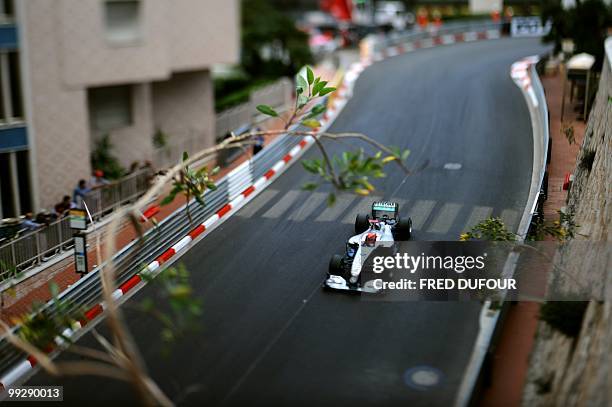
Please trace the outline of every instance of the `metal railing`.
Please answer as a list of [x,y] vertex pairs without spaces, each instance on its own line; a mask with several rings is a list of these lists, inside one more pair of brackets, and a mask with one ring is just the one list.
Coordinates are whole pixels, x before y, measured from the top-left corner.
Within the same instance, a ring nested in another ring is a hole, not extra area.
[[[193,223],[190,223],[185,214],[185,204],[171,215],[160,222],[157,228],[148,230],[141,242],[134,241],[117,253],[113,258],[117,275],[117,284],[120,285],[142,270],[142,265],[161,255],[179,238],[184,236],[196,225],[201,223],[214,214],[228,202],[234,194],[237,185],[246,185],[252,180],[262,176],[279,160],[300,142],[299,138],[284,135],[279,137],[250,160],[249,164],[244,166],[249,169],[238,171],[232,176],[231,184],[227,176],[217,182],[217,190],[208,192],[206,196],[206,206],[201,206],[193,200],[189,205]],[[60,299],[67,301],[70,307],[86,309],[102,301],[101,286],[99,275],[102,267],[98,267],[60,294]],[[6,340],[2,339],[0,343],[0,377],[23,359],[26,355],[9,344]],[[52,315],[56,312],[54,303],[50,301],[45,307],[45,312]]]
[[[48,225],[22,235],[0,246],[0,283],[16,274],[37,266],[64,251],[72,249],[73,245],[72,231],[66,216]],[[93,216],[98,219],[104,215],[113,211],[118,207],[136,199],[144,193],[148,188],[152,170],[144,169],[126,177],[119,181],[92,191],[86,195],[85,201],[92,212]]]
[[63,218],[39,229],[12,240],[0,247],[0,282],[1,282],[14,275],[37,265],[45,261],[61,252],[72,248],[72,232],[69,226],[68,218]]
[[140,170],[123,178],[119,181],[91,191],[85,196],[85,201],[93,216],[98,218],[129,202],[134,200],[144,193],[149,188],[149,182],[153,172],[153,168]]

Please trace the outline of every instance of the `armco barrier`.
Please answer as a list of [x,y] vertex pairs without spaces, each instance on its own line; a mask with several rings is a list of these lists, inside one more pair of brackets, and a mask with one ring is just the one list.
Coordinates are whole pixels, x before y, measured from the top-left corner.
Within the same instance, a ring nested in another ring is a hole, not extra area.
[[[304,138],[286,135],[278,137],[268,146],[250,160],[230,172],[217,183],[217,189],[206,194],[206,206],[202,207],[194,201],[189,203],[192,223],[184,215],[186,204],[159,223],[158,227],[148,231],[141,243],[133,242],[122,249],[113,258],[117,276],[116,283],[118,287],[113,294],[114,298],[119,299],[142,282],[139,273],[155,273],[161,270],[161,266],[170,261],[193,241],[237,210],[254,194],[268,185],[291,163],[297,159],[314,141],[311,136]],[[103,313],[105,305],[102,301],[102,289],[99,277],[100,268],[97,268],[60,295],[58,299],[69,301],[71,307],[85,309],[85,318],[74,326],[63,331],[66,338],[83,333],[82,328],[90,323]],[[5,389],[23,379],[36,365],[36,360],[13,347],[3,338],[0,342],[0,385]],[[329,103],[327,111],[322,121],[322,129],[327,128],[346,101],[346,95]],[[56,312],[53,301],[45,305],[45,311],[52,315]],[[56,338],[57,351],[63,342],[60,338]],[[0,401],[4,395],[0,392]],[[357,79],[354,77],[350,85]]]
[[447,45],[462,42],[468,42],[486,39],[495,39],[501,36],[502,23],[484,22],[474,22],[458,25],[454,25],[446,27],[442,27],[437,30],[433,31],[412,32],[401,34],[382,36],[372,36],[365,39],[362,43],[362,59],[377,61],[390,57],[398,55],[418,49],[434,47],[440,45]]
[[[526,101],[530,114],[533,137],[533,161],[531,185],[526,207],[520,222],[517,233],[521,241],[526,238],[536,211],[539,195],[545,181],[545,177],[549,142],[549,124],[547,104],[543,88],[536,70],[536,65],[539,59],[536,55],[522,59],[512,65],[510,75],[522,92]],[[508,310],[508,302],[504,302],[501,309],[493,308],[489,300],[482,308],[480,318],[480,330],[465,374],[459,389],[455,405],[459,407],[464,407],[473,403],[475,397],[490,371],[492,358],[505,316]],[[503,272],[505,277],[509,278],[513,275],[518,259],[518,253],[512,253],[505,264]]]

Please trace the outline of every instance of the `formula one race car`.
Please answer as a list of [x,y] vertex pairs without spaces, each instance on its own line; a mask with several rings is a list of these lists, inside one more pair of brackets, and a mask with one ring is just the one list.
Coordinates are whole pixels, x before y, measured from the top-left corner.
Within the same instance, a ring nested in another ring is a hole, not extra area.
[[377,293],[382,291],[375,287],[374,280],[362,282],[362,262],[378,243],[384,246],[393,246],[393,241],[409,240],[412,232],[412,218],[399,219],[399,204],[392,202],[373,202],[371,216],[367,214],[358,214],[355,221],[355,235],[350,238],[346,245],[346,251],[344,255],[335,255],[330,259],[328,275],[324,283],[324,288],[369,293]]

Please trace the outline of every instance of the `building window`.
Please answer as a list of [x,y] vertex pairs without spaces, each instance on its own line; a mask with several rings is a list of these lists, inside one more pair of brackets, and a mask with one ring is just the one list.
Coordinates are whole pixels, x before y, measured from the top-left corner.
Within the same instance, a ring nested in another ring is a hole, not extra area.
[[14,20],[14,0],[0,0],[0,21],[5,22],[10,22]]
[[15,52],[8,53],[9,75],[11,79],[11,87],[10,91],[12,111],[12,117],[17,118],[23,118],[23,104],[21,88],[21,75],[19,59],[19,55]]
[[90,89],[88,96],[90,119],[90,123],[93,130],[97,132],[104,132],[132,125],[132,86],[114,86],[109,87]]
[[106,0],[104,5],[106,37],[111,43],[118,44],[129,44],[138,41],[141,37],[140,19],[141,7],[140,1],[130,0]]
[[21,78],[19,55],[17,52],[0,51],[0,125],[5,124],[9,124],[22,123],[24,118],[23,102]]

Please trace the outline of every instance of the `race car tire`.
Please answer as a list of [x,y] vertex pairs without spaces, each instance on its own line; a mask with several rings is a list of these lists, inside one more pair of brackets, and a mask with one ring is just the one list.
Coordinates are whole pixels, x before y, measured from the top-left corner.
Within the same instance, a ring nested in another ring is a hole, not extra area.
[[411,238],[412,228],[412,222],[411,218],[406,218],[408,219],[402,218],[398,223],[395,229],[398,240],[408,240]]
[[355,232],[356,234],[360,234],[368,230],[369,226],[370,215],[368,214],[358,214],[355,221]]
[[342,256],[336,254],[331,257],[329,264],[329,274],[332,275],[337,275],[341,276],[343,272],[342,257]]

